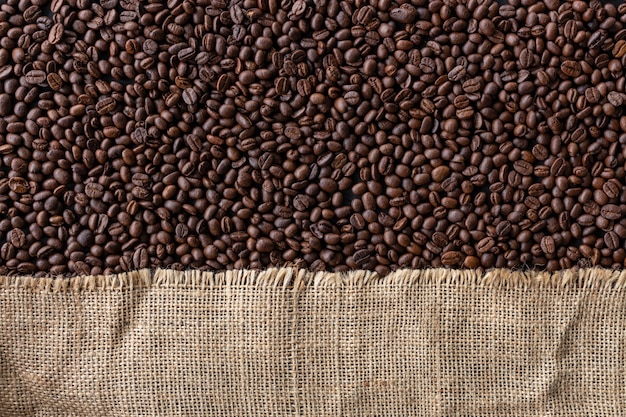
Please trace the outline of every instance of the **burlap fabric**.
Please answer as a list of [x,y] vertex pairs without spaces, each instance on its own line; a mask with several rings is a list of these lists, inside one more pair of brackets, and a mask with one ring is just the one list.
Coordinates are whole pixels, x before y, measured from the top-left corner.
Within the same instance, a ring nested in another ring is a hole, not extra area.
[[372,272],[359,271],[343,275],[285,268],[262,271],[233,271],[225,273],[142,271],[110,277],[81,277],[69,279],[0,278],[0,416],[513,416],[620,416],[626,411],[625,335],[626,331],[626,273],[595,269],[546,274],[499,271],[484,273],[445,270],[399,271],[381,280]]

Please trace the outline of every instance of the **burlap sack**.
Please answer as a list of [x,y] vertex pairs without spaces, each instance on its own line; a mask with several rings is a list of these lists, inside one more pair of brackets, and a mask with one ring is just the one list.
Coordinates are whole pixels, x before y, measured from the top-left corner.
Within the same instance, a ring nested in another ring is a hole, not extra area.
[[348,274],[312,273],[295,269],[272,269],[265,271],[233,271],[225,273],[142,271],[110,277],[82,277],[66,280],[0,277],[0,416],[12,416],[424,416],[620,416],[626,411],[625,302],[626,273],[595,269],[548,274],[495,271],[484,274],[450,270],[400,271],[380,280],[374,273],[361,271]]

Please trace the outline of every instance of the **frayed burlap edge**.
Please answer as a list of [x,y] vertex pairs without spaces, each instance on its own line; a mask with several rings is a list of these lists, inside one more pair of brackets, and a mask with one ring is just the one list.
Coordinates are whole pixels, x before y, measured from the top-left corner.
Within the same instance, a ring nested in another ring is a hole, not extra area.
[[619,416],[626,408],[624,385],[626,370],[626,272],[598,268],[566,270],[552,273],[499,270],[488,271],[433,269],[396,271],[382,278],[371,270],[334,273],[287,267],[217,272],[158,270],[142,270],[108,276],[82,276],[70,278],[0,277],[0,417],[111,417],[191,415],[218,417],[425,416],[525,417],[530,416]]
[[0,276],[0,288],[9,289],[22,289],[45,292],[119,291],[146,288],[181,288],[198,289],[228,286],[246,286],[282,288],[299,291],[311,287],[336,287],[397,286],[445,285],[484,286],[498,288],[550,288],[554,289],[581,288],[609,289],[626,287],[626,270],[614,270],[599,268],[571,269],[554,272],[532,271],[517,271],[505,269],[496,269],[485,271],[436,268],[428,269],[404,269],[395,271],[383,277],[373,271],[361,270],[346,272],[316,272],[294,267],[281,267],[262,270],[232,270],[216,272],[194,270],[180,271],[165,269],[148,270],[144,269],[114,275],[82,276],[67,278],[39,278],[27,276]]

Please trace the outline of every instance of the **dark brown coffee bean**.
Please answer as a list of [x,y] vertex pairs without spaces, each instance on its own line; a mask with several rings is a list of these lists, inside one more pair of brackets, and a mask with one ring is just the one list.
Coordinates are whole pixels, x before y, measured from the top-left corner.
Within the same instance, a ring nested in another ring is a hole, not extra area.
[[296,126],[289,126],[287,127],[286,127],[284,132],[287,137],[291,140],[299,140],[302,135],[301,130]]
[[612,231],[607,231],[604,235],[603,239],[607,248],[611,250],[615,250],[619,249],[620,245],[620,240],[616,232]]
[[217,82],[216,87],[218,91],[223,92],[230,86],[230,79],[228,75],[226,74],[222,74],[219,78]]
[[401,23],[413,23],[419,14],[413,5],[406,3],[399,7],[391,10],[389,15],[392,19]]
[[3,80],[8,78],[13,72],[13,66],[11,65],[1,65],[0,68],[0,80]]
[[593,104],[594,104],[600,101],[601,97],[599,90],[595,87],[590,87],[585,90],[585,96],[587,100],[588,103]]
[[26,80],[29,84],[38,85],[36,84],[41,84],[46,81],[46,74],[44,71],[40,70],[30,70],[26,75]]
[[482,87],[482,83],[480,79],[478,78],[472,78],[463,82],[462,87],[464,92],[468,94],[470,94],[477,93]]
[[103,115],[112,112],[117,106],[117,104],[115,100],[111,97],[105,97],[105,98],[97,102],[96,106],[96,110],[98,114]]
[[622,106],[624,102],[624,98],[623,94],[616,91],[612,91],[607,94],[607,98],[610,104],[611,104],[616,107],[618,107]]
[[15,228],[9,231],[7,235],[7,241],[15,248],[22,248],[26,246],[26,236],[24,232],[20,229]]
[[275,83],[276,92],[279,94],[286,94],[288,90],[287,79],[284,77],[280,77],[275,80],[274,85]]
[[455,251],[450,251],[443,253],[441,256],[441,261],[444,266],[450,267],[460,265],[463,261],[463,256],[461,252]]
[[23,194],[28,192],[30,188],[30,187],[26,179],[19,177],[13,177],[9,179],[8,184],[10,190],[18,194]]
[[101,184],[95,183],[89,183],[85,185],[85,193],[88,197],[93,198],[100,198],[103,196],[104,192],[104,188]]
[[198,95],[194,88],[186,88],[182,93],[182,97],[184,102],[189,105],[192,105],[196,103],[198,99]]
[[56,91],[60,89],[63,85],[63,81],[61,77],[56,73],[51,73],[47,75],[47,80],[48,84],[52,89]]
[[614,57],[619,59],[625,55],[626,55],[626,40],[622,39],[619,39],[615,44],[612,50],[612,53]]
[[525,176],[529,175],[533,173],[533,166],[529,163],[526,161],[522,160],[518,160],[514,162],[513,166],[515,170],[516,171],[520,174]]
[[354,261],[357,266],[362,267],[368,263],[370,259],[371,255],[369,251],[365,249],[363,249],[356,251],[352,256]]
[[551,255],[555,253],[555,242],[552,236],[544,236],[541,240],[540,247],[541,245],[541,250],[545,253],[549,255]]
[[531,67],[533,63],[534,55],[528,48],[524,48],[520,53],[519,59],[520,67],[526,69]]
[[458,65],[452,69],[448,74],[448,78],[452,81],[458,81],[465,77],[466,73],[466,69],[463,65]]
[[571,77],[577,77],[581,74],[582,68],[581,70],[581,65],[579,62],[570,60],[565,60],[561,65],[561,70],[566,76]]
[[480,253],[484,253],[488,252],[494,247],[495,243],[494,239],[490,237],[485,237],[478,242],[476,246],[476,250]]
[[50,30],[48,38],[48,42],[49,42],[53,45],[57,44],[58,43],[62,40],[64,32],[64,27],[62,23],[56,23]]
[[621,210],[619,206],[612,204],[607,204],[603,206],[602,206],[600,210],[600,212],[601,216],[609,220],[617,220],[621,218],[622,216]]
[[610,179],[602,185],[602,189],[608,198],[613,199],[619,197],[622,191],[622,187],[619,183],[619,182],[614,179]]
[[256,249],[260,252],[266,252],[264,253],[271,252],[274,248],[275,246],[273,241],[271,239],[267,238],[260,238],[256,243]]
[[132,259],[132,264],[134,268],[139,269],[147,268],[149,265],[149,256],[147,251],[144,247],[140,247],[133,252]]
[[433,169],[431,176],[432,176],[433,181],[440,182],[444,181],[449,176],[451,171],[449,167],[447,166],[442,165]]

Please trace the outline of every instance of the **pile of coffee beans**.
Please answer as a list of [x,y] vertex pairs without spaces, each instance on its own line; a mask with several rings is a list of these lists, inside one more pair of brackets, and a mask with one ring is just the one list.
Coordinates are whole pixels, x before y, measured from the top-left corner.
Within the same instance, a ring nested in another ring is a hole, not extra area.
[[0,274],[107,274],[149,267],[214,269],[249,268],[294,264],[316,270],[374,269],[383,275],[397,268],[423,267],[556,269],[597,265],[618,269],[626,266],[626,113],[626,6],[597,1],[511,0],[504,4],[489,0],[5,0],[0,3]]

